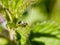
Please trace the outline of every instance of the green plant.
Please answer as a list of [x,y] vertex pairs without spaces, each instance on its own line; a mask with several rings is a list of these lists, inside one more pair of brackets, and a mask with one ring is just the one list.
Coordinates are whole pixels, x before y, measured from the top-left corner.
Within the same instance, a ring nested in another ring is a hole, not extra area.
[[[55,45],[60,45],[60,42],[59,44],[60,40],[60,32],[59,34],[60,30],[60,27],[59,22],[54,21],[56,20],[52,21],[51,18],[55,17],[53,16],[54,14],[55,6],[54,8],[55,1],[53,0],[54,1],[50,0],[0,0],[0,13],[6,20],[7,21],[6,28],[3,28],[1,25],[4,23],[0,23],[0,37],[1,39],[0,40],[4,40],[2,42],[4,43],[2,44],[1,43],[0,41],[0,45]],[[58,20],[60,19],[55,18]]]

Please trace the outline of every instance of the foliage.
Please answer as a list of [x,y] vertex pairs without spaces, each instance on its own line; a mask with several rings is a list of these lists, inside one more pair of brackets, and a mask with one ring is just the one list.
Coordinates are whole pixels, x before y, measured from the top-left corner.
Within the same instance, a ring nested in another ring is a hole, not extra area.
[[[59,41],[60,43],[60,32],[59,34],[60,30],[60,23],[59,18],[56,18],[59,17],[59,10],[56,8],[56,4],[58,3],[58,0],[54,1],[56,0],[0,0],[0,14],[3,15],[3,16],[6,20],[7,21],[6,28],[3,28],[1,25],[4,23],[0,23],[0,45],[60,45]],[[54,15],[55,12],[58,12],[58,13],[55,14],[55,16]],[[55,18],[53,17],[57,17]]]

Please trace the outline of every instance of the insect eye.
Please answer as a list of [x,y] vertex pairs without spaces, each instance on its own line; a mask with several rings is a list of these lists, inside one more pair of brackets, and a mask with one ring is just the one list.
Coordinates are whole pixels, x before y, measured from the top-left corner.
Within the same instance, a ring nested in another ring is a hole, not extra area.
[[20,24],[22,22],[20,21],[17,23]]

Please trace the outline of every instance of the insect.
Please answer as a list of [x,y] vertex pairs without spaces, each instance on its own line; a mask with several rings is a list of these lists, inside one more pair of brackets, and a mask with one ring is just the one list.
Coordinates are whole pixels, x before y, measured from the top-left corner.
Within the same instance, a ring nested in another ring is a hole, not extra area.
[[18,24],[20,26],[25,27],[29,24],[25,21],[19,21]]

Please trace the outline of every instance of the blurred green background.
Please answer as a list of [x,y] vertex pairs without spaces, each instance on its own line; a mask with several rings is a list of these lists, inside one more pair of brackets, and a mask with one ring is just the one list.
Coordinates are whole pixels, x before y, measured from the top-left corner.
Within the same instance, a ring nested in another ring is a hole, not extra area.
[[[5,22],[3,22],[5,21],[1,22],[1,16],[0,19],[0,45],[60,45],[60,0],[0,0],[0,17],[1,15],[6,19],[4,20],[8,23],[6,25]],[[4,25],[5,23],[5,27]],[[3,18],[2,19],[3,21]]]

